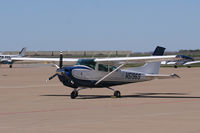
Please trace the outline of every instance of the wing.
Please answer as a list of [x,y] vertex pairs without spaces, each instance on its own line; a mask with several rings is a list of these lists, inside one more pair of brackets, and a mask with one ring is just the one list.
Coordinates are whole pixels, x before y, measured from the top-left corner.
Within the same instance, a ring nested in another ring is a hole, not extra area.
[[200,61],[191,61],[186,63],[183,65],[188,65],[200,63]]
[[[138,63],[151,62],[163,61],[174,60],[178,60],[182,59],[182,58],[176,55],[170,55],[166,56],[152,56],[136,57],[126,57],[110,58],[98,58],[94,59],[95,62],[105,64],[110,64],[114,65],[119,64]],[[13,57],[12,60],[15,61],[24,61],[41,62],[59,62],[59,58],[37,58],[21,57]],[[78,58],[63,58],[63,61],[67,64],[75,64],[78,60]]]
[[152,56],[136,57],[122,57],[116,58],[118,57],[114,58],[97,58],[93,61],[100,63],[107,64],[122,64],[137,63],[152,62],[166,61],[173,60],[178,60],[183,59],[179,56],[175,55],[170,55],[166,56]]
[[153,79],[162,79],[175,78],[179,78],[181,77],[176,74],[164,75],[166,74],[145,74],[145,78],[146,77]]
[[[13,57],[12,60],[15,61],[19,61],[34,62],[59,62],[60,59],[58,58],[36,58],[22,57]],[[64,64],[75,64],[78,60],[79,59],[73,58],[63,58],[63,61],[67,63]]]

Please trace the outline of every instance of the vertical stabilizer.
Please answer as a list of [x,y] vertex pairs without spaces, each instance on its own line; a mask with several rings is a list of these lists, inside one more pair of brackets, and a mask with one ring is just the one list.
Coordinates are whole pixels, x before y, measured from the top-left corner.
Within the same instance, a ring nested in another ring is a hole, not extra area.
[[155,56],[160,56],[164,55],[165,48],[163,47],[157,46],[155,50],[152,55]]
[[21,57],[25,56],[26,48],[24,48],[19,52],[19,56],[23,56]]
[[[143,66],[139,67],[129,68],[128,70],[136,71],[144,73],[153,74],[158,74],[160,69],[160,63],[162,62],[150,62],[148,63],[147,63]],[[152,55],[153,56],[162,56],[164,54],[165,48],[163,47],[157,46],[155,50]]]

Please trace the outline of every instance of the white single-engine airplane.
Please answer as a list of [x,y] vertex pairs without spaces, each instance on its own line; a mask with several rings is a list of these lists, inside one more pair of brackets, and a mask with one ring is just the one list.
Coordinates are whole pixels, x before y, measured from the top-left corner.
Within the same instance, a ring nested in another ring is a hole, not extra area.
[[[20,58],[12,58],[13,60],[32,61],[59,61],[59,66],[55,65],[57,68],[56,73],[47,80],[53,79],[54,77],[58,76],[59,80],[66,86],[70,87],[74,89],[71,94],[72,100],[78,96],[78,91],[87,88],[100,88],[105,87],[109,89],[114,91],[114,96],[119,97],[121,96],[120,92],[111,88],[113,86],[125,84],[132,83],[147,81],[155,79],[178,78],[179,76],[175,74],[165,75],[159,73],[160,66],[160,62],[164,60],[178,60],[182,57],[175,55],[163,56],[165,48],[158,46],[153,53],[152,56],[138,57],[125,57],[103,58],[82,59],[68,58],[63,58],[62,52],[60,55],[60,58],[28,58],[24,57]],[[139,63],[141,62],[147,62],[144,66],[125,69],[121,69],[125,64],[134,63]],[[63,67],[63,61],[68,63],[76,63],[76,65],[69,67]]]
[[179,66],[187,66],[189,69],[193,63],[194,64],[200,63],[200,61],[194,61],[194,59],[188,56],[182,55],[178,55],[183,58],[182,60],[178,60],[164,61],[161,62],[161,65],[173,65],[175,69],[176,68]]
[[16,61],[18,60],[12,60],[12,58],[15,58],[16,56],[16,58],[20,57],[24,57],[25,56],[26,48],[23,48],[19,53],[18,55],[6,55],[0,54],[0,64],[9,64],[9,67],[12,68],[13,63]]

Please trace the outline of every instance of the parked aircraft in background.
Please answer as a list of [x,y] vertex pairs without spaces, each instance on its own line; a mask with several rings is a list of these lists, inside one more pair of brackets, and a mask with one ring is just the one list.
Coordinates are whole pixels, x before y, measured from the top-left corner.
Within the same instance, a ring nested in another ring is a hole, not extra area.
[[[113,86],[132,83],[147,81],[155,79],[178,78],[179,76],[175,74],[163,75],[165,74],[159,74],[160,64],[161,61],[176,60],[182,59],[180,58],[182,57],[175,55],[163,56],[165,48],[158,46],[153,53],[152,56],[136,57],[125,57],[103,58],[80,59],[74,58],[63,58],[62,52],[60,55],[60,58],[36,58],[20,57],[12,58],[13,60],[30,61],[59,61],[59,66],[55,65],[57,67],[56,74],[50,77],[47,81],[52,79],[57,76],[62,83],[66,86],[73,88],[71,95],[72,100],[78,96],[78,91],[88,88],[100,88],[104,87],[114,91],[114,96],[119,97],[121,96],[120,92],[111,88]],[[142,62],[147,62],[144,66],[131,68],[121,69],[125,64],[136,63],[140,63]],[[63,67],[63,62],[68,64],[75,63],[75,65],[68,67]]]
[[13,61],[15,60],[12,60],[12,58],[17,57],[24,57],[25,56],[26,48],[23,48],[19,53],[18,55],[6,55],[0,54],[0,64],[8,64],[11,69],[13,64],[15,61],[17,60]]
[[173,65],[175,69],[176,68],[179,66],[183,66],[181,65],[186,66],[189,68],[192,67],[189,65],[200,63],[200,61],[194,61],[194,59],[190,57],[182,55],[178,55],[183,58],[182,60],[178,60],[164,61],[161,62],[162,65]]

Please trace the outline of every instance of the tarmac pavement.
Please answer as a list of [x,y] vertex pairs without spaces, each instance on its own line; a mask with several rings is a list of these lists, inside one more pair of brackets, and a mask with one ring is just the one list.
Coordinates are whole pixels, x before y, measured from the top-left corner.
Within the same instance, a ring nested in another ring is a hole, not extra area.
[[181,78],[175,79],[167,79],[150,81],[113,87],[121,92],[122,96],[121,98],[113,98],[113,92],[105,88],[88,89],[80,91],[78,99],[71,99],[70,96],[72,89],[62,85],[57,78],[53,79],[46,84],[45,80],[55,73],[55,68],[44,66],[25,67],[24,65],[14,65],[14,68],[10,69],[3,65],[0,69],[0,132],[5,133],[76,133],[130,133],[134,132],[139,133],[200,133],[200,68],[161,68],[160,74],[169,74],[174,73],[178,74]]

